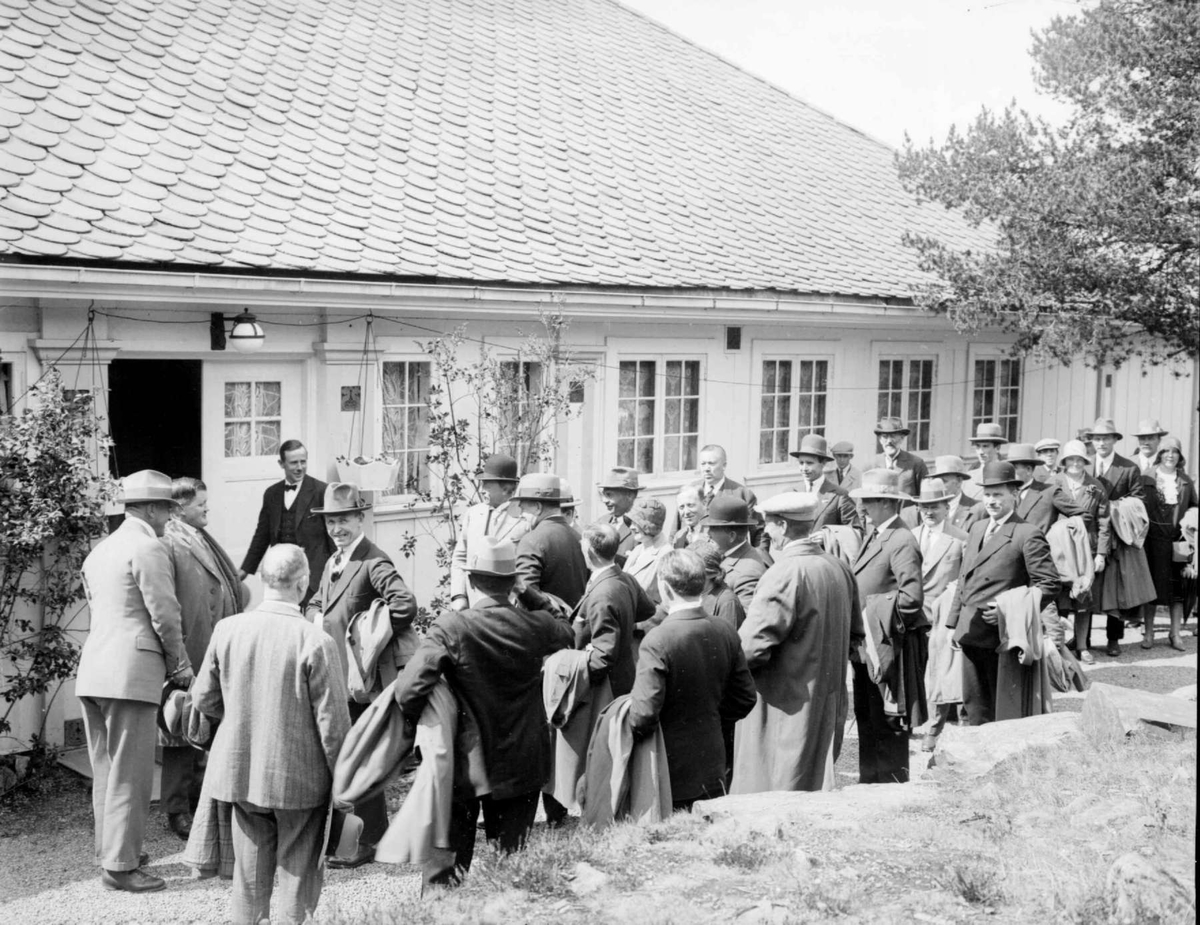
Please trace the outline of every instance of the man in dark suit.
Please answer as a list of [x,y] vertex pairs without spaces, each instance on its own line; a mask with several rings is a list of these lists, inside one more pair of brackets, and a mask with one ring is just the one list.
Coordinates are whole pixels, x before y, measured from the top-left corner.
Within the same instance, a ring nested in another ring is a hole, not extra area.
[[[1106,655],[1116,658],[1120,653],[1120,641],[1124,636],[1125,622],[1142,623],[1142,605],[1126,606],[1129,589],[1149,588],[1144,579],[1150,578],[1144,549],[1124,544],[1114,530],[1111,537],[1112,547],[1103,572],[1096,583],[1100,587],[1094,591],[1094,610],[1106,612]],[[1145,490],[1138,463],[1115,453],[1115,443],[1123,437],[1112,420],[1100,418],[1086,434],[1095,450],[1092,473],[1107,488],[1109,504],[1127,497],[1143,499]],[[1154,597],[1147,602],[1152,608]]]
[[989,463],[983,470],[984,507],[988,517],[976,521],[970,528],[958,585],[946,624],[954,630],[953,639],[963,653],[963,703],[969,725],[981,725],[995,720],[1000,637],[995,599],[1000,593],[1014,588],[1036,586],[1043,590],[1043,608],[1054,602],[1061,585],[1044,533],[1015,515],[1016,489],[1020,484],[1013,466],[1006,462]]
[[[328,559],[317,590],[307,605],[306,617],[321,627],[336,641],[343,681],[349,679],[349,658],[347,652],[347,629],[354,616],[369,610],[377,598],[386,601],[393,637],[379,660],[378,676],[367,682],[369,697],[373,697],[396,677],[416,649],[418,641],[412,623],[418,612],[415,599],[397,572],[389,556],[364,534],[365,513],[371,506],[361,498],[358,487],[350,483],[333,483],[326,488],[322,505],[312,512],[322,516],[326,529],[336,548],[336,553]],[[334,867],[356,867],[373,860],[375,846],[386,831],[388,823],[385,796],[381,793],[355,806],[355,812],[363,821],[359,852],[350,859],[332,858],[329,864]],[[369,702],[351,701],[349,706],[352,723],[365,711]]]
[[1047,532],[1057,516],[1057,512],[1052,502],[1052,494],[1048,485],[1035,479],[1034,474],[1041,461],[1037,455],[1033,445],[1023,444],[1012,444],[1009,449],[1007,461],[1013,465],[1017,476],[1021,483],[1017,490],[1018,498],[1015,509],[1016,515],[1021,519],[1039,528],[1043,533]]
[[726,584],[736,593],[744,608],[748,610],[759,581],[767,569],[767,564],[749,542],[749,531],[754,522],[745,502],[733,495],[716,497],[710,505],[707,515],[698,524],[720,549],[724,556],[722,563],[725,575]]
[[1000,448],[1008,442],[1003,426],[996,422],[981,422],[977,425],[975,435],[969,439],[978,461],[971,466],[972,471],[964,486],[964,493],[980,501],[983,496],[983,470],[986,465],[1000,460]]
[[861,532],[862,526],[855,503],[850,497],[847,490],[832,483],[828,477],[824,466],[834,458],[829,452],[825,438],[814,434],[806,434],[800,440],[799,449],[789,454],[797,459],[801,475],[801,482],[795,489],[801,492],[818,494],[820,501],[812,530],[814,532],[826,526],[841,525],[850,526]]
[[589,651],[588,668],[590,682],[594,688],[608,678],[614,698],[630,692],[634,676],[634,627],[637,621],[638,598],[614,561],[618,545],[618,533],[612,524],[593,524],[586,527],[579,545],[591,571],[584,593],[572,614],[576,648]]
[[279,464],[285,475],[284,480],[270,486],[265,490],[256,529],[240,569],[239,578],[243,580],[257,571],[262,558],[268,548],[279,543],[292,543],[304,549],[309,564],[311,585],[306,598],[301,604],[303,610],[315,591],[327,561],[335,549],[320,519],[309,517],[311,506],[322,497],[327,487],[325,483],[306,474],[308,458],[307,450],[301,442],[293,439],[281,443]]
[[486,837],[506,853],[521,849],[534,822],[538,794],[550,773],[551,751],[542,693],[542,659],[573,644],[569,624],[544,611],[531,612],[510,603],[517,571],[515,547],[485,534],[471,548],[465,568],[474,604],[465,611],[444,611],[434,623],[396,685],[396,700],[405,718],[415,726],[433,689],[443,675],[477,720],[490,792],[481,797],[456,791],[452,799],[449,840],[456,857],[448,864],[430,860],[424,870],[426,883],[457,884],[461,872],[468,870],[473,857],[478,816],[482,807]]
[[710,618],[700,603],[705,586],[705,564],[693,551],[672,549],[661,558],[658,573],[660,595],[669,613],[663,622],[648,633],[642,644],[630,701],[629,718],[635,737],[642,738],[658,727],[663,733],[674,808],[690,810],[693,801],[724,795],[727,763],[721,720],[738,720],[747,715],[756,703],[756,692],[736,630],[726,622]]
[[899,472],[899,489],[902,494],[911,495],[919,494],[921,481],[928,476],[927,464],[920,457],[903,449],[902,444],[910,430],[899,417],[885,417],[878,422],[874,431],[883,451],[877,458],[876,467]]
[[689,484],[697,490],[706,507],[719,495],[729,495],[745,502],[754,522],[750,532],[750,542],[752,546],[760,546],[763,520],[756,512],[758,502],[754,491],[726,475],[727,453],[721,445],[709,444],[701,448],[698,457],[698,467],[701,478]]
[[605,479],[598,486],[606,513],[594,522],[598,524],[611,524],[618,530],[620,545],[616,560],[618,565],[623,567],[629,552],[638,541],[632,531],[632,523],[628,515],[640,491],[639,475],[636,469],[625,467],[615,467],[610,469]]
[[561,481],[556,474],[532,473],[523,476],[513,497],[532,526],[517,544],[517,591],[521,604],[529,610],[548,610],[565,617],[579,602],[588,580],[588,571],[579,543],[579,535],[567,523],[561,511]]
[[[886,635],[894,641],[904,677],[924,678],[926,645],[910,641],[928,634],[929,623],[923,611],[924,592],[920,553],[916,538],[899,517],[901,502],[913,500],[899,488],[901,470],[874,469],[863,474],[863,485],[851,494],[859,502],[871,527],[853,567],[865,616],[871,604],[871,595],[897,594]],[[859,732],[860,784],[906,782],[909,778],[908,732],[923,720],[925,693],[906,689],[906,704],[898,704],[899,713],[888,714],[878,683],[871,679],[867,665],[856,659],[853,666],[854,709]]]

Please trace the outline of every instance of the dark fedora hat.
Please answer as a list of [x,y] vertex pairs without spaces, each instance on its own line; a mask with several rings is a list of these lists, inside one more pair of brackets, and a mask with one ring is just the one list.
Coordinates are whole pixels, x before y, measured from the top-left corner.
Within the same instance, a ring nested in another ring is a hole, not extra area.
[[1022,480],[1017,477],[1014,465],[1006,461],[987,463],[982,469],[981,484],[982,488],[1005,486],[1003,485],[1018,486],[1022,484]]
[[480,483],[488,481],[519,483],[518,465],[516,460],[510,456],[503,454],[495,454],[487,458],[478,477]]
[[750,513],[748,503],[734,495],[726,494],[719,494],[709,505],[707,515],[699,521],[698,526],[721,527],[747,527],[756,525],[757,521],[753,519]]

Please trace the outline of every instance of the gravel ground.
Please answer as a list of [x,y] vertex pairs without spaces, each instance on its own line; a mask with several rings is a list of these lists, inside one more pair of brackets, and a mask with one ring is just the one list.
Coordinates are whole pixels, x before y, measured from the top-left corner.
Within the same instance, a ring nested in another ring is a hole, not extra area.
[[[42,792],[18,791],[0,804],[0,923],[19,925],[26,923],[220,923],[228,921],[228,883],[220,880],[195,881],[191,869],[181,863],[182,843],[165,829],[165,816],[153,809],[148,824],[145,848],[152,858],[147,870],[167,880],[166,891],[140,896],[102,890],[92,858],[92,821],[89,783],[64,769],[53,774]],[[1140,649],[1141,630],[1128,630],[1120,658],[1110,659],[1103,655],[1103,628],[1092,636],[1096,663],[1088,671],[1094,680],[1166,694],[1197,681],[1197,640],[1191,633],[1194,621],[1184,630],[1185,653],[1170,649],[1165,642],[1165,623],[1160,620],[1158,639],[1151,650]],[[384,903],[415,895],[419,890],[419,875],[413,868],[374,864],[352,871],[328,871],[320,905],[323,916],[337,910],[348,918]],[[857,781],[857,734],[851,721],[836,770],[840,787]],[[1055,710],[1079,711],[1083,695],[1055,695]],[[406,776],[389,790],[389,806],[394,813],[410,783]],[[914,737],[912,744],[914,769],[925,760]]]

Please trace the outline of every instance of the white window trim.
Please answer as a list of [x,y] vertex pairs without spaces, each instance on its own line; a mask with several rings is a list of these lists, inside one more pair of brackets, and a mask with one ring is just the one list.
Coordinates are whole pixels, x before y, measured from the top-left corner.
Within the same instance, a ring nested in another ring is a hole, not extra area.
[[[426,363],[430,369],[430,385],[433,386],[434,366],[431,358],[425,352],[406,350],[381,352],[375,370],[378,380],[368,383],[361,401],[365,407],[364,412],[370,414],[373,441],[376,455],[382,454],[384,445],[383,422],[383,363]],[[418,508],[428,511],[433,504],[418,502],[416,493],[398,494],[386,494],[382,492],[375,492],[376,499],[375,510],[386,513],[410,509],[416,501]],[[438,493],[431,474],[430,487],[436,497]]]
[[[908,450],[917,454],[933,454],[937,449],[937,432],[939,355],[928,351],[920,352],[902,352],[894,350],[879,351],[874,358],[873,369],[876,385],[874,397],[876,410],[880,393],[878,387],[879,363],[886,361],[904,361],[906,373],[907,365],[913,361],[931,361],[933,365],[933,378],[930,390],[931,399],[929,425],[930,429],[930,446],[919,450],[912,443],[911,436],[905,445]],[[901,388],[901,417],[907,426],[912,427],[913,423],[908,417],[908,399],[910,392],[905,375]]]
[[969,345],[967,361],[965,399],[963,421],[963,445],[969,446],[969,439],[974,436],[974,422],[973,400],[976,387],[975,368],[976,362],[982,360],[1014,360],[1020,364],[1021,374],[1020,379],[1015,442],[1021,441],[1026,421],[1025,405],[1027,398],[1027,373],[1023,358],[1012,356],[1004,345]]
[[[805,361],[824,361],[828,363],[826,398],[826,437],[831,423],[831,407],[836,389],[837,358],[833,352],[826,353],[809,350],[790,350],[771,343],[753,354],[753,387],[750,391],[753,397],[750,440],[752,447],[752,471],[764,474],[786,472],[795,468],[794,458],[790,456],[781,462],[763,463],[758,461],[759,455],[758,449],[762,431],[761,422],[762,400],[765,394],[763,387],[763,363],[770,361],[790,361],[794,364]],[[799,375],[794,365],[792,376],[791,403],[788,426],[788,453],[794,452],[798,444]]]

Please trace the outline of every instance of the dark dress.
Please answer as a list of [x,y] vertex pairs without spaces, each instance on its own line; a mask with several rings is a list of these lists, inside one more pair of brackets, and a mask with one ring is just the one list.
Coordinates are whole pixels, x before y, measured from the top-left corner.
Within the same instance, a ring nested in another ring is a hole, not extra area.
[[1149,525],[1144,547],[1156,594],[1156,604],[1161,605],[1188,604],[1189,593],[1194,600],[1196,583],[1183,577],[1184,562],[1173,562],[1173,543],[1182,539],[1180,524],[1185,510],[1198,504],[1195,483],[1184,473],[1177,470],[1177,502],[1169,505],[1158,484],[1156,468],[1152,467],[1143,477],[1144,500],[1149,520]]

